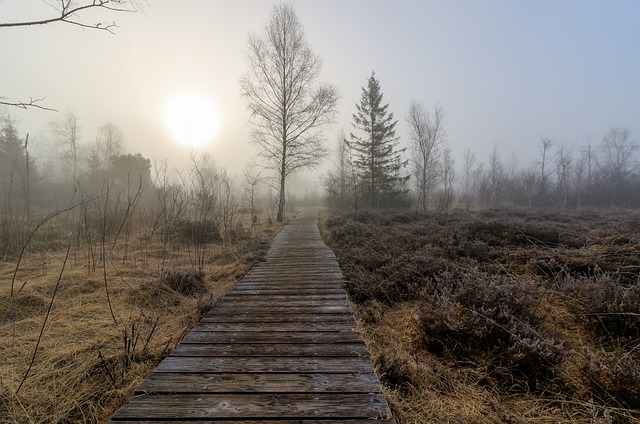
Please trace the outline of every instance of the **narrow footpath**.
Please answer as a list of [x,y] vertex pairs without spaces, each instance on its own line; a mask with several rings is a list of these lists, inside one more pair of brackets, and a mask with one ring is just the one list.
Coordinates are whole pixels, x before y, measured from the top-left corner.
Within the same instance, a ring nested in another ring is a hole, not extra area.
[[113,416],[112,423],[135,422],[216,422],[253,423],[267,421],[271,423],[355,423],[361,422],[395,423],[380,386],[345,292],[341,286],[342,276],[333,253],[322,241],[317,224],[318,216],[314,211],[300,214],[275,237],[265,262],[258,264],[221,300],[208,313]]

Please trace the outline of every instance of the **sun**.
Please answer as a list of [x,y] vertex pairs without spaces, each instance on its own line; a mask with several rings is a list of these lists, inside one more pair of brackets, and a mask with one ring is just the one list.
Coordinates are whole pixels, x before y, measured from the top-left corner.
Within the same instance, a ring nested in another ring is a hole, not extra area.
[[191,94],[184,94],[171,100],[166,107],[164,117],[165,122],[171,134],[177,141],[186,146],[191,147],[198,147],[207,144],[213,140],[219,129],[219,116],[213,105],[202,96]]

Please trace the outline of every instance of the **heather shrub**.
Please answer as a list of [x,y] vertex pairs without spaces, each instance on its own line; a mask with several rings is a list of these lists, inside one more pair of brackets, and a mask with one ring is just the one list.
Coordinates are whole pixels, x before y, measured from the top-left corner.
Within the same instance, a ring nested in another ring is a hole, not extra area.
[[604,275],[592,278],[567,278],[563,280],[563,290],[569,295],[567,301],[576,313],[584,316],[589,324],[587,328],[594,334],[607,343],[635,344],[640,337],[640,286],[625,286],[615,281],[611,276]]
[[535,389],[538,382],[550,379],[553,375],[553,367],[562,361],[564,354],[564,347],[553,338],[535,327],[536,321],[535,309],[539,295],[534,288],[488,278],[476,279],[480,276],[474,273],[471,278],[456,286],[449,286],[449,292],[444,291],[421,302],[417,312],[424,345],[427,350],[442,357],[475,364],[481,357],[490,357],[492,380],[490,384],[499,384],[509,379],[511,374],[524,381],[529,389]]
[[[502,420],[518,415],[524,423],[539,406],[513,414],[517,399],[536,399],[554,414],[544,422],[597,422],[624,423],[637,421],[640,380],[638,345],[640,338],[640,232],[639,214],[626,211],[569,210],[560,212],[549,210],[491,210],[485,211],[454,210],[449,214],[431,213],[385,217],[373,212],[363,213],[355,223],[347,215],[329,221],[330,243],[335,252],[346,280],[346,286],[365,326],[394,325],[376,306],[412,323],[407,350],[373,352],[383,382],[409,400],[425,386],[426,393],[433,393],[433,381],[418,372],[420,358],[452,372],[447,374],[499,399],[494,411],[505,411]],[[376,338],[385,339],[377,327]]]
[[590,387],[592,395],[606,402],[612,397],[624,407],[630,409],[640,410],[640,361],[632,356],[627,354],[617,355],[610,354],[601,356],[594,353],[587,349],[583,349],[585,358],[582,371],[589,387]]

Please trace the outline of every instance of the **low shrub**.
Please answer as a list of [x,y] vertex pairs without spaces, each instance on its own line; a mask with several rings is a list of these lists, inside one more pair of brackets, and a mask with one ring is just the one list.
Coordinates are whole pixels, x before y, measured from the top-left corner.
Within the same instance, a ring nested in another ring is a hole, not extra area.
[[504,378],[505,382],[514,377],[524,381],[526,387],[534,391],[539,383],[553,379],[554,369],[563,359],[564,351],[562,344],[536,327],[535,307],[540,299],[534,288],[485,277],[484,279],[470,279],[456,286],[450,286],[450,292],[444,291],[420,303],[417,311],[424,346],[430,352],[445,358],[476,364],[481,357],[491,356],[491,373],[493,380],[488,383],[501,385]]
[[[383,383],[395,390],[411,410],[416,393],[426,397],[434,385],[416,371],[417,358],[437,365],[462,379],[455,384],[468,385],[472,392],[490,393],[505,411],[504,416],[523,422],[542,411],[550,412],[549,422],[579,422],[593,418],[591,422],[628,423],[640,419],[639,397],[640,283],[640,237],[637,213],[581,210],[577,211],[495,210],[473,212],[457,210],[450,214],[386,216],[371,212],[361,214],[355,223],[349,215],[327,219],[328,241],[337,256],[351,300],[356,302],[361,321],[376,336],[372,346],[387,346],[399,337],[384,335],[379,326],[383,316],[372,305],[382,306],[386,316],[401,317],[404,323],[411,321],[406,350],[373,352]],[[579,354],[582,350],[604,352],[587,356]],[[531,408],[522,405],[531,400]]]
[[562,289],[568,294],[567,303],[571,305],[575,313],[583,317],[589,324],[587,328],[595,335],[599,337],[607,344],[613,343],[627,345],[636,343],[640,337],[640,286],[627,287],[617,282],[610,276],[602,274],[593,278],[567,278],[562,281]]
[[587,349],[584,349],[584,354],[585,360],[581,370],[593,395],[604,402],[609,402],[612,397],[624,407],[629,409],[640,410],[640,361],[627,354],[610,354],[598,355]]
[[170,269],[163,272],[160,276],[160,282],[181,295],[192,297],[199,297],[208,292],[208,288],[204,280],[204,273],[196,270]]
[[406,393],[411,389],[411,387],[416,385],[415,373],[411,365],[407,359],[382,353],[375,358],[375,366],[382,383],[388,387],[401,392]]
[[186,243],[196,243],[200,244],[205,243],[216,243],[222,241],[219,225],[215,222],[211,220],[202,220],[198,221],[184,220],[177,220],[172,229],[172,234],[180,241]]

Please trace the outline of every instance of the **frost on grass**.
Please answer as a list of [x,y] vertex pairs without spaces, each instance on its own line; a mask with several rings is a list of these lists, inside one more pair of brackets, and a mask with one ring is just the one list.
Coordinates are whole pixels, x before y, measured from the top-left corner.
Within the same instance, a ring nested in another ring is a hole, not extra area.
[[567,212],[489,210],[477,212],[455,211],[449,214],[361,213],[356,222],[348,215],[327,218],[327,240],[334,249],[345,277],[345,287],[354,303],[377,368],[398,418],[411,422],[525,422],[532,419],[560,422],[603,422],[618,423],[639,422],[640,352],[640,279],[640,233],[637,214],[590,210]]

